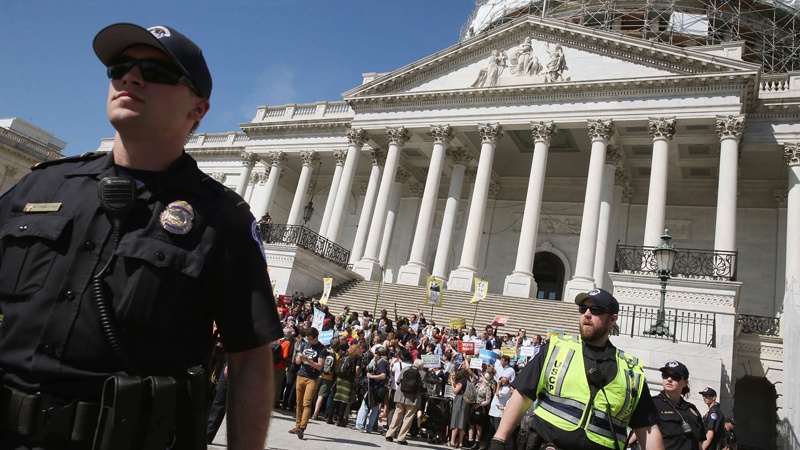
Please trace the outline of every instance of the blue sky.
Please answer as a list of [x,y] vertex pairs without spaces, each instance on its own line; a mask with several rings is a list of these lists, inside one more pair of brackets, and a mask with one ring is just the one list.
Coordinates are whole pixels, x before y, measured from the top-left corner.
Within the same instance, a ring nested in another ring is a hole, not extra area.
[[362,73],[391,71],[456,43],[461,28],[474,8],[474,0],[179,0],[122,2],[114,0],[27,0],[5,2],[0,17],[0,118],[17,117],[50,132],[67,143],[64,154],[73,155],[96,149],[103,137],[113,137],[113,132],[105,113],[107,82],[104,69],[90,47],[94,36],[104,26],[118,22],[131,22],[145,26],[168,25],[191,37],[203,50],[214,80],[210,111],[202,123],[199,132],[224,132],[238,129],[238,124],[252,120],[258,106],[342,100],[340,94],[360,84]]

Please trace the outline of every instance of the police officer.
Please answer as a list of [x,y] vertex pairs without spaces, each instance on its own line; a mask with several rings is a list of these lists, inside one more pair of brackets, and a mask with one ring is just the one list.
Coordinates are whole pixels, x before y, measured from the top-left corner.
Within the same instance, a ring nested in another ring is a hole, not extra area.
[[735,425],[735,421],[732,417],[728,417],[725,421],[725,428],[724,435],[720,443],[720,447],[724,450],[738,450],[738,441],[734,431]]
[[576,295],[575,302],[579,305],[580,319],[580,339],[553,337],[516,378],[512,386],[516,389],[507,403],[501,422],[490,445],[491,450],[504,450],[507,440],[535,399],[538,399],[525,449],[619,449],[624,448],[628,426],[633,428],[643,448],[663,449],[662,439],[656,423],[656,413],[652,399],[647,393],[644,373],[638,359],[614,347],[608,339],[611,330],[617,319],[619,304],[609,292],[600,289]]
[[[228,444],[233,448],[263,448],[272,405],[272,352],[269,344],[282,335],[261,244],[255,235],[255,220],[243,200],[200,171],[182,146],[210,108],[212,80],[200,48],[181,33],[165,26],[146,28],[124,23],[108,26],[96,35],[93,48],[109,75],[107,114],[116,131],[111,153],[84,155],[41,164],[0,199],[0,312],[5,315],[0,332],[0,369],[4,372],[0,405],[0,448],[90,448],[94,438],[102,444],[130,435],[118,448],[165,448],[165,440],[158,441],[172,426],[149,422],[138,414],[147,406],[153,418],[170,417],[183,424],[186,417],[199,417],[199,445],[205,448],[205,419],[195,397],[184,403],[183,387],[202,379],[202,372],[191,369],[206,361],[214,344],[212,325],[215,320],[228,355]],[[189,440],[165,436],[177,448],[186,448]],[[147,405],[138,401],[149,394]]]
[[699,444],[705,439],[705,430],[701,415],[694,404],[687,402],[684,397],[689,391],[689,371],[685,365],[677,361],[670,361],[660,368],[661,373],[663,390],[653,397],[658,414],[658,424],[664,443],[664,449],[669,450],[696,450],[700,448]]
[[723,437],[724,425],[725,419],[718,402],[716,402],[717,394],[715,390],[709,386],[699,392],[702,395],[704,403],[708,406],[708,411],[703,417],[706,434],[706,439],[703,443],[702,450],[716,450],[720,441]]

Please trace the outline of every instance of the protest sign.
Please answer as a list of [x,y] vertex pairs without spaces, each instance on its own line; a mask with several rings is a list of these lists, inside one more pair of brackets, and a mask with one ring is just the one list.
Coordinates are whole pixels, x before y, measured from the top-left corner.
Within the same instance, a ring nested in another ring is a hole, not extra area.
[[324,311],[320,310],[315,307],[314,310],[312,323],[312,327],[316,328],[318,331],[322,329],[323,324],[325,316]]
[[474,342],[472,342],[458,341],[458,351],[461,353],[465,354],[470,355],[474,354],[474,347],[475,349]]
[[459,330],[465,328],[466,328],[466,319],[464,318],[457,318],[453,319],[449,319],[449,325],[452,330]]
[[423,361],[425,368],[436,368],[441,367],[441,360],[439,355],[433,354],[426,354],[419,356]]
[[563,329],[549,328],[548,327],[547,332],[548,340],[554,336],[563,337],[565,333]]
[[479,356],[482,361],[483,362],[492,365],[496,362],[498,356],[495,352],[491,350],[487,350],[483,349],[484,350],[480,350]]
[[483,366],[483,360],[479,357],[472,357],[470,361],[470,366],[468,366],[472,369],[478,369],[482,370]]
[[482,301],[486,296],[488,292],[488,288],[489,282],[475,277],[474,284],[475,288],[474,289],[474,294],[472,298],[469,303],[470,304],[476,303]]
[[520,355],[522,356],[529,357],[533,357],[535,352],[535,347],[531,346],[523,346],[525,347],[520,347]]
[[501,355],[508,356],[513,359],[516,358],[516,349],[512,348],[502,348],[501,351]]
[[494,326],[505,326],[507,323],[509,319],[507,316],[495,316],[493,321],[492,324]]
[[333,338],[334,333],[333,329],[328,331],[324,331],[319,333],[318,340],[324,345],[329,345],[332,338]]
[[436,306],[442,306],[442,292],[444,289],[444,280],[439,280],[432,277],[428,277],[426,285],[427,287],[425,301],[425,305]]
[[332,288],[333,278],[323,278],[323,292],[321,297],[319,301],[322,306],[326,304],[329,298],[330,294]]

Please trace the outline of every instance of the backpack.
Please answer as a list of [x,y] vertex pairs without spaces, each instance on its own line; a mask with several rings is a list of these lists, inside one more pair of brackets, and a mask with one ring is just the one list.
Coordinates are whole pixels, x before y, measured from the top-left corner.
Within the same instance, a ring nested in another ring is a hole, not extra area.
[[466,381],[466,386],[463,398],[466,403],[471,405],[476,403],[477,399],[477,392],[474,385],[471,381]]
[[420,386],[420,374],[419,370],[416,366],[412,365],[402,372],[398,385],[401,391],[406,394],[415,394],[419,392]]
[[354,378],[356,365],[355,360],[356,358],[352,356],[346,356],[340,358],[339,362],[336,368],[336,374],[341,377],[348,379]]
[[322,372],[325,376],[326,375],[333,373],[335,366],[336,359],[334,353],[329,352],[328,351],[323,365]]

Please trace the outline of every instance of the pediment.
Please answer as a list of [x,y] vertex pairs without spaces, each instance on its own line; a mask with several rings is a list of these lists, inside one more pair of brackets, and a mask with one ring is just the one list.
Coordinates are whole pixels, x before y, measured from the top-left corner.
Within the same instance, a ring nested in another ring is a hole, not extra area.
[[511,89],[527,90],[558,86],[565,91],[578,86],[680,77],[704,76],[711,74],[748,74],[748,79],[759,69],[756,65],[737,60],[695,52],[665,44],[647,41],[564,22],[527,16],[469,39],[409,65],[381,76],[344,94],[345,100],[355,102],[377,97],[415,95],[427,96],[448,93],[500,89],[504,91]]

